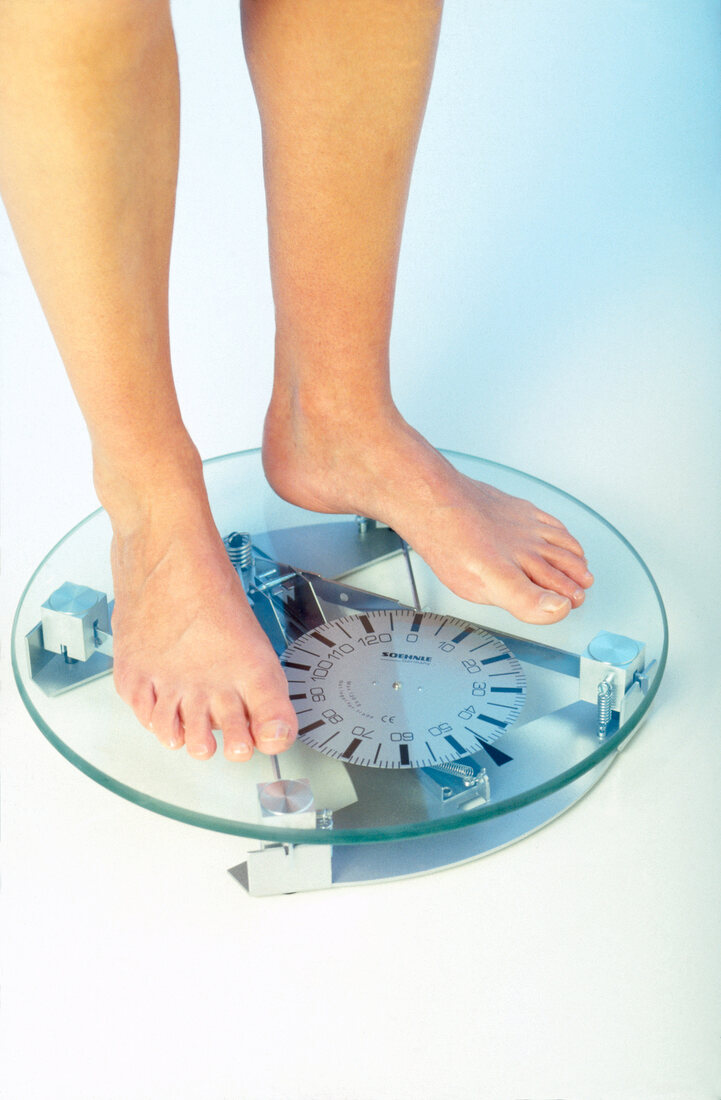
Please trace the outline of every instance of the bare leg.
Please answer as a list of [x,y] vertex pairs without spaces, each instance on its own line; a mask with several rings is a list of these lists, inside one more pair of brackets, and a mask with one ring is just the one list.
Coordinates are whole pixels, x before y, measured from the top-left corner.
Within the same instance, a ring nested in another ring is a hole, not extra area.
[[171,374],[167,311],[168,273],[178,152],[178,91],[177,62],[167,0],[2,0],[0,16],[0,184],[23,253],[85,417],[92,441],[96,488],[113,524],[115,679],[120,693],[163,743],[206,759],[216,749],[212,728],[223,728],[226,756],[241,760],[250,756],[254,740],[267,751],[278,751],[291,743],[297,726],[282,670],[249,608],[211,517],[198,456],[182,422]]
[[386,521],[405,537],[448,586],[467,599],[504,606],[521,620],[540,623],[557,621],[581,603],[592,580],[581,548],[558,520],[515,498],[458,474],[400,415],[391,398],[388,351],[397,264],[411,170],[431,77],[441,11],[437,0],[302,0],[244,0],[242,8],[245,47],[262,122],[272,272],[277,324],[275,385],[264,436],[264,463],[271,484],[287,500],[318,511],[358,512]]

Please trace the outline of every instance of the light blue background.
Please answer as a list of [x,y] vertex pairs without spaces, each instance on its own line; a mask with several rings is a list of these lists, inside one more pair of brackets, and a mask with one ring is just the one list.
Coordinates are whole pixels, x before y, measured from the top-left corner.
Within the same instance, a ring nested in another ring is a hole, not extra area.
[[[721,6],[704,0],[447,0],[435,79],[412,186],[393,334],[394,388],[402,411],[437,444],[507,462],[560,485],[610,518],[641,552],[659,581],[671,622],[671,652],[665,678],[646,725],[591,796],[538,835],[476,865],[392,886],[249,902],[224,870],[243,859],[242,843],[143,812],[88,781],[43,741],[13,690],[6,645],[2,661],[4,876],[4,1086],[12,1100],[259,1100],[716,1100],[721,1091],[721,832],[718,647],[721,440]],[[271,376],[273,338],[257,117],[242,59],[236,3],[175,0],[183,94],[183,147],[172,277],[172,324],[176,377],[188,425],[205,456],[258,445]],[[87,435],[0,207],[0,352],[3,368],[2,476],[2,637],[26,579],[46,550],[94,505]]]

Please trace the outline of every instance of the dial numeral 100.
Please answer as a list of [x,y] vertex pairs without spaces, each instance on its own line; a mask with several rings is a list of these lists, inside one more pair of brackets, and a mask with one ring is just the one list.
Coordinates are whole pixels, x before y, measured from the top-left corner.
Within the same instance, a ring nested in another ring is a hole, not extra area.
[[[333,661],[326,659],[319,660],[310,679],[317,680],[326,678],[330,669],[333,668]],[[334,649],[329,655],[336,660],[340,659],[344,655],[353,652],[355,647],[347,643],[343,643]]]

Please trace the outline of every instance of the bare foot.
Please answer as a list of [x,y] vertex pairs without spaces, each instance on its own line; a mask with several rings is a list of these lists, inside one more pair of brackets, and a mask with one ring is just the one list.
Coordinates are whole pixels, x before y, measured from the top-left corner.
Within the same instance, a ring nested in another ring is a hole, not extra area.
[[386,522],[417,551],[444,584],[460,597],[479,603],[500,606],[522,621],[541,624],[559,621],[580,604],[593,581],[582,548],[558,520],[529,503],[459,473],[390,407],[381,415],[363,415],[363,433],[358,432],[359,410],[300,410],[298,399],[276,391],[266,420],[263,455],[266,476],[277,493],[291,502],[314,511],[361,514]]
[[100,495],[113,520],[112,565],[116,600],[112,623],[114,639],[114,679],[119,694],[133,709],[139,720],[168,748],[185,748],[196,759],[209,759],[217,749],[213,729],[222,730],[225,757],[240,761],[249,759],[255,746],[265,753],[280,753],[294,741],[298,725],[279,662],[248,604],[240,582],[212,520],[198,461],[180,486],[162,478],[151,479],[158,488],[146,492],[140,508],[136,499],[130,509],[125,491],[122,506],[106,474]]

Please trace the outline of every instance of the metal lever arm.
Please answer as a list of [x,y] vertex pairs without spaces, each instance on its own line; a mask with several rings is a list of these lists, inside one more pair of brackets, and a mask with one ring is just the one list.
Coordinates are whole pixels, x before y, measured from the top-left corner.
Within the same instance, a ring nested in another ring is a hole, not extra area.
[[255,579],[248,585],[247,593],[256,615],[279,653],[300,635],[332,619],[353,613],[387,609],[402,609],[408,606],[396,600],[303,570],[298,570],[289,564],[262,557],[259,553],[256,558]]

